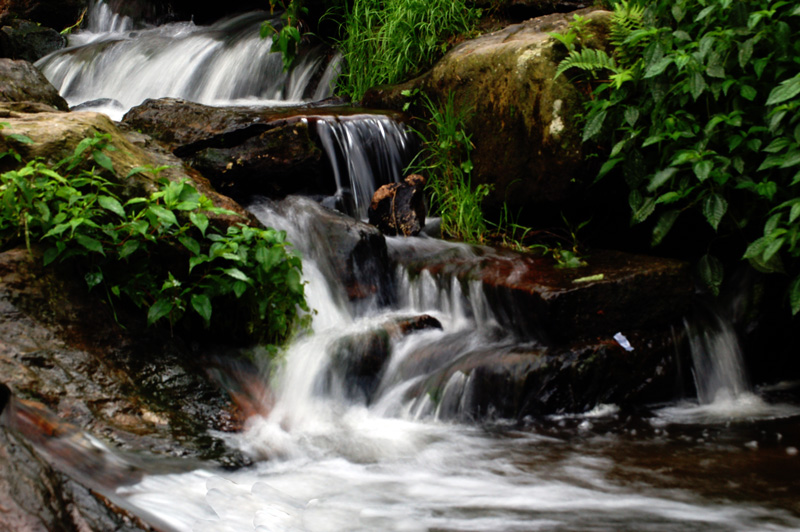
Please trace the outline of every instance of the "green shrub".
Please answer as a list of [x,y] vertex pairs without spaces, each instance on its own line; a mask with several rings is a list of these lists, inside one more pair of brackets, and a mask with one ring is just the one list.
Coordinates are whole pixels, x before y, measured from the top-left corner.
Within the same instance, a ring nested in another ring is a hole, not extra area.
[[[45,265],[60,261],[76,261],[84,271],[89,288],[102,287],[111,302],[123,298],[146,310],[149,324],[165,319],[171,326],[183,319],[187,312],[201,318],[206,327],[232,317],[226,312],[218,316],[212,310],[220,305],[246,324],[250,337],[276,343],[285,339],[297,322],[297,307],[306,310],[300,258],[290,251],[284,232],[250,227],[243,224],[231,225],[223,232],[209,219],[209,215],[236,214],[217,208],[187,181],[173,182],[158,178],[158,190],[147,197],[137,197],[124,201],[116,193],[122,186],[105,178],[102,174],[113,175],[113,165],[107,153],[110,136],[97,134],[80,143],[70,157],[51,168],[37,159],[0,175],[0,241],[5,247],[23,239],[29,249],[34,241],[43,247]],[[136,168],[129,174],[151,171],[156,175],[163,169]],[[14,141],[30,142],[27,138],[16,135]],[[1,155],[17,157],[12,151]]]
[[[600,139],[610,152],[597,178],[611,173],[627,181],[633,224],[653,220],[652,245],[660,244],[683,212],[698,211],[716,233],[741,239],[743,255],[758,271],[788,273],[793,278],[789,298],[793,314],[800,311],[800,279],[798,275],[800,192],[800,7],[788,1],[754,0],[739,2],[733,0],[665,1],[652,2],[617,1],[611,37],[613,54],[573,47],[558,73],[584,71],[593,73],[594,96],[587,104],[584,140]],[[699,260],[700,275],[716,294],[722,280],[722,264],[714,255],[715,241],[710,241],[708,253]]]
[[350,96],[354,100],[360,100],[370,87],[399,82],[431,65],[445,51],[447,38],[470,32],[481,11],[468,7],[466,0],[354,0],[351,7],[346,8],[343,25],[343,38],[337,45],[344,57],[344,66],[338,80],[340,92]]

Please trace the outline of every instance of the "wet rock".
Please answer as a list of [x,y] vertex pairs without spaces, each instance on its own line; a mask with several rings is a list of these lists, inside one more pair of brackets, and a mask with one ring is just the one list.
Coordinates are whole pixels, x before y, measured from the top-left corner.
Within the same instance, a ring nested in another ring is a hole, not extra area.
[[610,335],[621,330],[676,322],[688,310],[693,292],[689,265],[681,261],[609,251],[594,251],[586,258],[587,266],[579,268],[559,268],[551,257],[478,247],[478,253],[456,255],[445,253],[439,256],[417,253],[409,246],[392,254],[392,259],[409,267],[412,273],[425,270],[436,277],[447,279],[454,277],[463,282],[480,281],[493,314],[501,324],[523,337],[530,337],[551,345],[599,334]]
[[[545,205],[562,202],[577,194],[588,170],[582,152],[582,124],[573,118],[583,112],[584,97],[578,85],[572,83],[567,76],[554,77],[559,62],[566,54],[565,48],[547,33],[566,31],[572,15],[554,14],[526,21],[464,42],[452,49],[428,73],[401,85],[376,88],[367,93],[362,103],[370,107],[400,109],[409,101],[402,93],[406,90],[422,89],[436,101],[443,101],[452,92],[456,109],[470,111],[464,125],[472,137],[473,184],[487,183],[494,187],[484,204],[487,209],[499,211],[505,203],[512,213],[524,209],[535,211]],[[602,11],[580,11],[587,20],[593,47],[601,46],[610,14]]]
[[314,241],[326,243],[306,251],[317,263],[326,275],[342,281],[348,299],[374,301],[380,304],[387,304],[393,299],[393,283],[385,238],[375,227],[324,207],[310,199],[298,196],[290,196],[278,203],[278,210],[304,232],[315,233]]
[[[21,399],[36,401],[59,417],[60,422],[70,423],[119,448],[165,455],[219,460],[223,463],[241,463],[242,457],[207,432],[235,428],[236,410],[225,393],[207,378],[205,365],[188,345],[162,328],[148,327],[138,312],[121,305],[112,310],[99,295],[87,292],[83,278],[65,264],[58,269],[41,267],[41,256],[31,256],[24,248],[0,252],[0,372],[6,385]],[[124,330],[115,319],[126,324]]]
[[315,133],[301,116],[286,118],[286,110],[242,108],[234,107],[220,108],[172,99],[149,100],[128,112],[123,119],[126,124],[151,135],[208,178],[217,189],[235,197],[257,194],[273,197],[283,197],[293,192],[331,194],[335,191],[332,179],[324,179],[329,172],[321,151],[313,139]]
[[336,341],[331,350],[331,361],[328,373],[329,387],[332,386],[331,382],[336,381],[347,398],[370,402],[377,388],[385,366],[391,355],[392,341],[416,332],[431,329],[442,329],[441,322],[429,315],[423,315],[406,318],[399,318],[391,320],[372,330],[344,337]]
[[4,58],[0,58],[0,102],[36,102],[43,103],[63,111],[68,110],[68,105],[53,86],[36,67],[27,61]]
[[426,210],[424,193],[425,177],[416,174],[406,177],[403,183],[394,183],[381,186],[374,194],[368,213],[369,223],[376,226],[384,235],[391,236],[399,235],[406,236],[417,236],[425,225]]
[[0,36],[0,57],[25,60],[32,63],[48,54],[66,46],[66,39],[57,31],[26,20],[13,20],[0,28],[3,36]]
[[60,31],[75,24],[89,4],[89,0],[0,0],[0,19],[17,17],[30,20]]
[[474,420],[500,418],[520,420],[525,417],[588,411],[599,404],[614,404],[620,406],[639,405],[673,399],[680,394],[681,375],[675,347],[675,336],[668,326],[656,329],[628,331],[626,336],[634,348],[629,352],[611,337],[599,337],[555,348],[544,347],[494,346],[472,351],[442,366],[436,366],[420,385],[410,391],[411,397],[429,397],[441,417]]

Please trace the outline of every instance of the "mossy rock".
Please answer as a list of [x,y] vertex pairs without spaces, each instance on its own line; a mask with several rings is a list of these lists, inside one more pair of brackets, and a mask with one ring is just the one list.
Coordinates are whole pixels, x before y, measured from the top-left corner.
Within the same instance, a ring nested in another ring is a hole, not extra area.
[[[408,101],[401,93],[405,90],[421,89],[435,100],[442,101],[452,92],[456,108],[471,112],[465,124],[473,143],[473,185],[488,182],[494,189],[484,205],[490,210],[499,210],[504,203],[514,212],[564,202],[581,190],[588,179],[584,150],[581,140],[582,124],[578,118],[583,111],[586,88],[572,82],[568,76],[555,77],[558,64],[567,55],[564,46],[549,33],[567,31],[574,14],[554,14],[533,19],[463,42],[448,53],[427,74],[401,85],[373,89],[366,95],[363,104],[373,107],[400,108]],[[604,47],[610,12],[598,10],[581,10],[575,14],[586,18],[592,47]]]

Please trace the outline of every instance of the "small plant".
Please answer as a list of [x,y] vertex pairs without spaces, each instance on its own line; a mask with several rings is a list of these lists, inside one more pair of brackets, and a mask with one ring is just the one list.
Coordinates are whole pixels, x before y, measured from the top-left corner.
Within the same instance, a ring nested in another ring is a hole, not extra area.
[[300,21],[302,16],[308,14],[308,9],[303,6],[303,0],[270,0],[270,14],[273,14],[276,6],[281,7],[281,23],[278,28],[270,21],[264,21],[260,28],[260,35],[262,39],[272,36],[271,52],[280,53],[284,64],[284,70],[289,70],[295,61],[302,36],[300,29]]
[[427,133],[416,131],[422,141],[421,153],[412,165],[414,172],[421,172],[429,175],[426,187],[430,194],[431,210],[439,215],[442,221],[442,232],[452,238],[474,243],[485,243],[487,236],[487,227],[481,206],[482,201],[490,192],[489,185],[481,184],[474,188],[471,184],[471,175],[473,168],[471,158],[472,144],[470,135],[466,132],[463,123],[468,111],[456,112],[453,94],[449,94],[440,109],[425,93],[409,93],[407,97],[419,95],[430,117],[427,121]]
[[[166,320],[172,327],[184,319],[187,312],[200,318],[206,327],[229,318],[227,313],[247,322],[248,334],[270,342],[281,342],[297,323],[297,308],[308,310],[305,302],[300,259],[290,251],[284,232],[235,224],[221,231],[209,216],[236,213],[217,208],[188,181],[173,182],[156,176],[165,168],[135,168],[127,177],[146,171],[156,177],[159,189],[146,197],[137,197],[124,201],[116,192],[122,187],[102,175],[113,176],[113,163],[108,155],[110,135],[97,134],[80,142],[72,155],[52,167],[36,160],[0,175],[0,241],[5,247],[22,238],[28,248],[37,243],[44,248],[44,264],[70,261],[83,269],[88,288],[103,287],[110,302],[125,299],[146,310],[148,324]],[[216,306],[226,310],[214,319]],[[18,135],[16,141],[31,142]]]

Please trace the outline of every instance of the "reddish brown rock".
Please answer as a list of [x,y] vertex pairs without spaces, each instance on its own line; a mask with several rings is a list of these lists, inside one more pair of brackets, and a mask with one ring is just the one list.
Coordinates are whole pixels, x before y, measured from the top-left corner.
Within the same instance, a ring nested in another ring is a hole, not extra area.
[[391,236],[399,235],[406,236],[415,236],[420,233],[425,224],[426,211],[424,194],[425,178],[417,174],[407,176],[403,183],[393,183],[384,185],[377,190],[373,196],[368,213],[369,223],[376,226],[384,235]]

